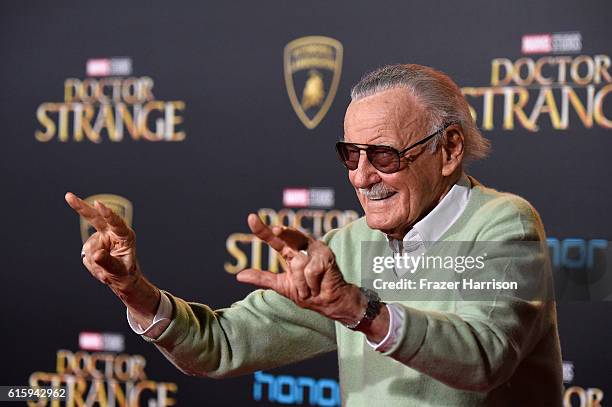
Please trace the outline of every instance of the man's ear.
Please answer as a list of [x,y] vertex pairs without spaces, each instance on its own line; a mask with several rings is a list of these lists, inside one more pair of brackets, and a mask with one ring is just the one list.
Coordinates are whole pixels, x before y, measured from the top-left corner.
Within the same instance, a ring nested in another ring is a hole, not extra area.
[[446,137],[444,137],[441,148],[442,150],[442,176],[449,176],[455,172],[459,167],[460,169],[463,160],[464,152],[464,136],[461,128],[457,125],[453,125],[446,129]]

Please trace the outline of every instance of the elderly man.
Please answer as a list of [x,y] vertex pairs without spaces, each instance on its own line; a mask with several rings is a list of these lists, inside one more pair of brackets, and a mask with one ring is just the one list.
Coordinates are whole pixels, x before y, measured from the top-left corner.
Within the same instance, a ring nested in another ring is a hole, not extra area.
[[[188,374],[220,378],[281,366],[337,349],[343,404],[353,406],[379,405],[384,406],[556,406],[561,404],[561,362],[554,301],[526,300],[508,295],[475,301],[392,301],[384,304],[375,292],[362,287],[362,242],[382,242],[399,253],[424,242],[493,241],[502,243],[545,240],[543,226],[535,210],[522,198],[486,188],[464,173],[464,162],[486,156],[488,145],[472,121],[467,103],[456,84],[441,72],[419,65],[385,66],[365,76],[353,89],[345,118],[344,140],[336,145],[366,216],[316,241],[292,229],[266,226],[253,214],[247,219],[252,232],[281,254],[287,263],[286,272],[277,274],[249,269],[238,273],[237,280],[263,287],[229,308],[214,311],[204,305],[187,302],[155,287],[143,275],[136,260],[134,234],[116,214],[97,201],[92,207],[69,192],[66,201],[98,230],[83,246],[83,263],[96,278],[108,285],[127,306],[130,326],[153,344],[182,371]],[[496,258],[505,259],[502,272],[530,282],[535,272],[538,280],[550,281],[550,268],[534,253],[516,253],[501,243]]]

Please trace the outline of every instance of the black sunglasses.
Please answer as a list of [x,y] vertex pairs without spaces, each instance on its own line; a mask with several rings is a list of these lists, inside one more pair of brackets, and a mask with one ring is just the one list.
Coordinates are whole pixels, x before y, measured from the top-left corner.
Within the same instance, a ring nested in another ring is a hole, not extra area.
[[453,124],[458,122],[452,122],[447,124],[430,135],[400,151],[390,146],[340,142],[336,142],[336,150],[341,161],[350,170],[357,170],[361,151],[365,151],[369,162],[379,171],[388,174],[396,172],[400,170],[400,159],[410,150],[427,142]]

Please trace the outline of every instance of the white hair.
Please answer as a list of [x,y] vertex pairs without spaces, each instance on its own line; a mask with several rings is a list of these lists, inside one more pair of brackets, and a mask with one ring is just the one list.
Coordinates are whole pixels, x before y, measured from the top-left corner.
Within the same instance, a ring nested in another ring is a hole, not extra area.
[[[355,101],[389,89],[406,88],[423,106],[428,113],[427,119],[430,124],[430,134],[452,123],[457,123],[461,126],[464,136],[464,161],[477,160],[486,157],[490,148],[490,142],[481,133],[474,122],[470,113],[469,106],[460,89],[448,75],[429,67],[415,64],[396,64],[381,67],[365,75],[351,90],[351,100]],[[431,141],[432,151],[436,151],[445,133],[441,132]]]

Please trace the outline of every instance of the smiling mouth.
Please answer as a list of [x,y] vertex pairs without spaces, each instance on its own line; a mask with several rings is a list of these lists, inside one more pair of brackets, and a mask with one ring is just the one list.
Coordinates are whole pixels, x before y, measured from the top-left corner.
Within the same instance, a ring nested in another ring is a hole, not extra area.
[[381,196],[368,196],[368,199],[374,201],[381,201],[389,198],[395,195],[397,193],[395,192],[390,192],[386,194]]

